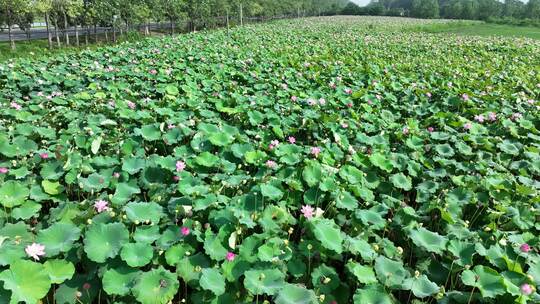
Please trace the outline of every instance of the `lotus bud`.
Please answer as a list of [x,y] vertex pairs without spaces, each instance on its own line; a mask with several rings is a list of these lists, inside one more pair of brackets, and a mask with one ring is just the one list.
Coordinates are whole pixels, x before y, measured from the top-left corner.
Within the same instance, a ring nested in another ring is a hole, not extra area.
[[379,247],[376,243],[375,245],[374,243],[373,248],[375,251],[379,251]]
[[190,251],[186,251],[185,255],[188,256],[192,255],[191,254],[191,252]]
[[284,240],[283,242],[285,246],[288,246],[289,244],[289,240]]
[[158,253],[158,255],[162,255],[164,251],[162,250],[161,249]]
[[137,219],[135,222],[136,225],[139,225],[140,223],[139,219],[138,221]]
[[466,264],[464,267],[465,269],[469,270],[471,266],[471,265]]
[[419,278],[420,274],[421,273],[417,270],[416,269],[414,276],[416,277],[414,278]]
[[264,278],[266,277],[264,273],[261,273],[259,277],[260,280],[266,279]]
[[288,234],[292,234],[294,232],[294,228],[292,227],[290,227],[288,231]]
[[399,246],[397,248],[398,255],[399,253],[400,255],[403,254],[403,248]]
[[88,225],[92,224],[92,219],[88,219],[87,222],[87,224],[90,224]]
[[491,228],[488,226],[487,225],[484,229],[485,232],[487,232],[491,231]]
[[500,240],[499,239],[499,244],[503,246],[506,246],[507,244],[507,240],[503,238]]
[[77,299],[78,298],[82,297],[82,293],[79,291],[77,291],[75,295],[76,295]]
[[528,276],[527,274],[527,278],[531,281],[534,281],[534,277],[533,276],[529,274]]
[[125,219],[123,220],[127,219],[127,217],[124,213],[124,215],[122,215],[122,219]]

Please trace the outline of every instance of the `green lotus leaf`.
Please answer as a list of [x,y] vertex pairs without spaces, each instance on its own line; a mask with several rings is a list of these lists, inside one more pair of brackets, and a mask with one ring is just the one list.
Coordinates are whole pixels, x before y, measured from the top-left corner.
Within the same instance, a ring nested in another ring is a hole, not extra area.
[[72,249],[75,243],[80,237],[81,230],[76,226],[70,223],[59,222],[53,224],[49,227],[38,232],[37,242],[45,246],[45,252],[47,257],[51,257],[57,255],[62,252],[66,252]]
[[144,168],[147,162],[143,159],[135,157],[131,157],[126,159],[125,159],[122,165],[122,170],[127,172],[131,175],[135,174]]
[[314,287],[318,289],[325,294],[329,294],[337,288],[339,287],[340,279],[335,269],[324,264],[321,264],[319,267],[315,268],[311,274],[311,281]]
[[113,295],[117,295],[124,296],[128,294],[134,285],[136,278],[140,275],[140,271],[132,268],[126,267],[110,268],[103,274],[102,285],[103,283],[103,288],[108,294]]
[[389,173],[393,170],[393,166],[391,161],[384,156],[383,154],[377,153],[373,153],[369,158],[369,159],[372,164],[380,169]]
[[126,211],[127,218],[133,222],[139,222],[143,223],[147,221],[154,224],[158,224],[160,220],[163,215],[163,208],[159,205],[153,202],[147,203],[137,203],[133,202],[128,204],[124,208],[125,213]]
[[368,227],[375,230],[382,229],[386,226],[386,221],[380,213],[374,210],[365,210],[357,209],[355,213],[355,216],[362,221],[363,224]]
[[452,147],[448,144],[440,144],[435,146],[435,151],[436,149],[437,153],[443,157],[448,158],[452,157],[455,153]]
[[121,258],[131,267],[141,267],[147,265],[151,260],[153,256],[153,249],[151,245],[146,243],[130,243],[124,245],[120,253]]
[[381,304],[394,304],[396,303],[392,298],[386,291],[383,286],[376,284],[372,284],[357,290],[353,298],[354,304],[374,303]]
[[199,165],[203,166],[204,167],[214,167],[218,165],[220,161],[219,157],[208,152],[203,152],[195,158],[195,162]]
[[322,177],[322,172],[320,164],[319,164],[315,162],[311,162],[305,167],[304,168],[302,174],[304,180],[309,185],[307,186],[312,187],[316,185],[321,181]]
[[266,269],[262,270],[250,270],[245,272],[244,285],[249,292],[254,295],[261,295],[263,294],[274,295],[284,286],[285,282],[285,275],[280,271],[276,269]]
[[399,173],[391,175],[390,180],[395,187],[401,189],[408,191],[412,189],[412,183],[411,178],[406,176],[402,173]]
[[129,232],[122,223],[116,223],[106,224],[99,223],[90,226],[85,235],[84,240],[84,249],[89,259],[95,262],[101,263],[105,262],[107,258],[112,258],[116,257],[122,247],[128,242],[129,236]]
[[409,278],[410,274],[404,267],[402,261],[395,261],[388,258],[384,256],[379,256],[375,261],[375,268],[376,274],[380,282],[389,287],[394,288],[400,287],[403,283],[405,279]]
[[20,219],[24,220],[29,219],[36,216],[36,214],[40,211],[42,206],[41,205],[31,201],[26,201],[26,202],[12,210],[11,215],[16,219]]
[[287,284],[279,291],[275,300],[275,304],[314,304],[318,303],[317,297],[313,291],[293,284]]
[[347,210],[352,211],[356,209],[358,205],[358,202],[353,195],[346,191],[342,191],[337,195],[336,202],[336,207]]
[[10,180],[11,181],[4,182],[0,188],[0,202],[4,207],[8,208],[12,208],[16,206],[22,205],[26,200],[30,193],[30,191],[28,187],[22,183]]
[[325,248],[335,251],[339,254],[343,251],[343,239],[340,228],[336,225],[334,221],[329,219],[315,219],[311,221],[312,225],[312,229],[315,236]]
[[159,228],[156,224],[151,226],[138,226],[136,229],[134,235],[133,233],[133,238],[136,242],[141,243],[146,243],[150,244],[154,242],[161,237],[160,236]]
[[406,279],[403,284],[405,290],[411,290],[414,295],[419,298],[424,298],[430,296],[439,292],[439,287],[434,283],[430,281],[426,275],[420,275],[422,276]]
[[75,273],[75,269],[74,265],[70,262],[63,260],[53,259],[51,260],[47,260],[43,265],[50,279],[53,284],[60,284],[67,280],[71,279]]
[[45,192],[46,193],[50,195],[57,195],[64,191],[64,187],[58,182],[52,182],[47,180],[43,180],[41,183],[42,186]]
[[150,271],[142,273],[138,278],[132,289],[132,292],[137,301],[143,304],[165,304],[172,300],[179,288],[179,283],[176,275],[166,270],[162,267]]
[[504,294],[507,290],[504,282],[504,278],[495,270],[491,268],[480,265],[476,265],[473,270],[466,270],[462,272],[461,277],[463,283],[469,286],[478,288],[483,298],[495,298],[496,296]]
[[447,238],[436,233],[430,231],[422,227],[417,228],[419,229],[413,229],[409,232],[409,236],[415,245],[419,246],[430,252],[433,252],[438,254],[442,254],[446,247],[448,240]]
[[102,143],[103,137],[99,136],[92,141],[91,146],[91,151],[93,154],[97,154],[98,153]]
[[141,127],[140,131],[143,138],[148,141],[155,141],[160,139],[161,137],[161,132],[158,126],[154,125],[146,125]]
[[45,297],[49,290],[51,285],[51,281],[45,267],[41,264],[25,260],[18,260],[11,264],[9,268],[0,273],[0,281],[3,281],[5,289],[11,291],[11,303],[17,303],[21,302],[30,303],[36,303],[40,300]]
[[217,269],[213,268],[207,268],[202,270],[202,274],[200,280],[200,285],[203,289],[212,291],[217,297],[225,292],[225,280],[222,274]]
[[141,191],[139,187],[137,185],[135,181],[131,181],[127,183],[119,183],[116,187],[115,193],[111,199],[111,202],[116,205],[121,205],[127,202],[131,199],[134,194],[139,194]]
[[358,263],[353,262],[349,262],[348,264],[347,262],[347,269],[353,274],[354,274],[360,283],[367,284],[377,283],[378,282],[372,267],[368,266],[364,266]]
[[64,173],[64,171],[62,167],[62,163],[58,162],[49,162],[45,164],[44,164],[41,170],[40,171],[40,176],[45,180],[58,180]]
[[261,190],[261,192],[263,196],[275,201],[280,200],[283,196],[283,192],[278,188],[271,184],[264,184],[260,186]]
[[520,149],[517,144],[512,142],[508,140],[504,140],[504,141],[498,144],[499,149],[504,152],[508,154],[516,156],[517,155],[519,155],[520,151]]

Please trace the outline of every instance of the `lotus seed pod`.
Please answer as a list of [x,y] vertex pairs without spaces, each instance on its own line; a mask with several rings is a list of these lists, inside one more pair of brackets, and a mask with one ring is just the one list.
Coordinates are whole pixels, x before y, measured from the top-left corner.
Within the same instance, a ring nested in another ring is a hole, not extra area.
[[137,219],[135,222],[136,225],[139,225],[140,223],[139,219],[138,221]]
[[325,298],[325,296],[326,295],[322,294],[319,296],[319,300],[321,303],[324,302]]
[[330,277],[326,277],[325,279],[324,277],[323,284],[327,284],[330,283],[331,279]]
[[399,253],[400,255],[403,254],[403,248],[399,246],[397,248],[398,255]]
[[506,246],[507,244],[507,240],[503,238],[500,240],[499,239],[499,244],[503,246]]
[[164,251],[162,250],[161,250],[158,252],[158,255],[162,256],[160,255],[162,255]]
[[112,217],[115,217],[116,213],[113,211],[112,211],[108,214]]
[[197,272],[201,272],[202,270],[201,266],[197,265],[195,268],[196,273]]
[[308,250],[312,250],[313,247],[312,244],[308,244],[307,247]]
[[264,273],[261,273],[260,276],[260,280],[266,279],[264,278],[266,277]]
[[485,232],[487,232],[491,231],[491,228],[488,226],[487,225],[484,229]]
[[122,215],[122,219],[125,219],[123,220],[127,219],[127,217],[124,213],[124,215]]
[[92,224],[92,219],[88,219],[87,222],[89,225]]
[[414,278],[419,278],[420,276],[420,272],[417,270],[416,269],[414,276],[416,277]]

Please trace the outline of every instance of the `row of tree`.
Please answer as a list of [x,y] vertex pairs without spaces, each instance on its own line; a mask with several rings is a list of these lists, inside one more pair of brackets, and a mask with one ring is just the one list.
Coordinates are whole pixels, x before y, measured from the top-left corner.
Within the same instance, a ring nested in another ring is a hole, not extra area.
[[299,16],[338,14],[347,3],[347,0],[0,0],[0,27],[6,27],[8,32],[12,49],[16,49],[12,33],[13,28],[17,27],[27,33],[28,39],[31,33],[30,29],[36,20],[43,20],[46,26],[49,45],[51,49],[55,39],[58,46],[62,43],[70,44],[70,32],[75,33],[75,41],[71,42],[79,45],[79,30],[83,31],[87,43],[91,30],[97,36],[97,26],[109,27],[113,42],[116,41],[116,35],[128,31],[141,29],[145,34],[149,34],[149,23],[155,23],[162,24],[166,22],[170,32],[174,34],[176,24],[188,24],[189,30],[195,30],[202,27],[212,27],[222,24],[228,26],[233,22],[243,25],[247,17],[256,17],[262,19],[280,16]]
[[501,18],[528,19],[536,20],[540,19],[540,0],[530,0],[526,3],[519,0],[504,0],[503,2],[495,0],[373,0],[370,4],[364,7],[360,7],[351,2],[343,9],[342,13],[349,15],[381,15],[408,16],[422,18],[439,18],[454,19],[485,20]]

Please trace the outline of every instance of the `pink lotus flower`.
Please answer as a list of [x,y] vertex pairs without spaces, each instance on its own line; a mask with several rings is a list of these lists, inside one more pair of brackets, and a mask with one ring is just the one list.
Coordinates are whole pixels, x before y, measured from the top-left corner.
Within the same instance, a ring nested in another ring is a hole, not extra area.
[[9,169],[5,167],[0,167],[0,174],[7,174],[9,171]]
[[301,207],[301,212],[305,218],[310,219],[313,217],[314,213],[314,208],[309,205],[305,205]]
[[528,98],[527,103],[531,105],[535,104],[535,100],[531,99],[529,99]]
[[498,120],[497,119],[497,117],[496,113],[492,112],[489,112],[488,115],[488,119],[493,122],[494,121]]
[[104,211],[108,211],[110,208],[108,206],[108,202],[104,200],[98,200],[94,203],[94,207],[98,213],[100,213]]
[[461,96],[464,101],[470,100],[469,99],[469,98],[468,94],[464,93],[465,94],[461,94],[463,95]]
[[176,164],[176,171],[179,172],[183,172],[186,167],[186,166],[185,162],[181,161],[177,161]]
[[345,129],[348,128],[348,124],[346,123],[341,123],[341,127]]
[[377,100],[382,100],[382,96],[378,94],[375,95],[377,96],[375,96]]
[[168,129],[174,129],[176,126],[173,124],[168,124]]
[[290,137],[289,135],[288,140],[290,144],[295,144],[296,140],[295,137],[291,136]]
[[464,127],[465,130],[470,130],[472,128],[472,124],[470,123],[465,123],[463,127]]
[[520,289],[522,294],[527,296],[533,293],[533,290],[532,286],[526,283],[525,283],[521,285]]
[[522,118],[522,114],[520,113],[513,113],[511,117],[512,120],[517,120],[521,118]]
[[180,179],[180,177],[178,176],[174,176],[173,179],[175,181],[179,181]]
[[326,104],[326,100],[324,98],[320,98],[319,100],[319,104],[321,105],[325,105]]
[[347,105],[347,107],[352,108],[353,107],[353,103],[351,102],[350,101]]
[[278,146],[279,145],[279,141],[277,140],[272,140],[269,145],[269,149],[271,150]]
[[277,167],[277,163],[276,162],[272,160],[269,160],[266,162],[266,166],[271,169],[275,169]]
[[47,153],[40,153],[39,155],[41,159],[47,159],[49,158],[49,154]]
[[136,108],[136,104],[135,103],[131,101],[127,101],[127,105],[130,109],[134,109]]
[[41,244],[36,243],[32,243],[32,244],[27,246],[25,249],[26,254],[31,257],[35,259],[35,260],[39,260],[39,256],[44,256],[45,254],[45,246]]
[[316,157],[318,157],[318,156],[321,152],[321,148],[317,147],[312,147],[310,151],[310,153]]
[[427,92],[426,95],[428,98],[431,98],[432,96],[433,95],[429,92]]
[[404,126],[406,127],[403,127],[402,132],[404,135],[408,135],[410,131],[408,127]]
[[85,283],[84,283],[82,287],[83,287],[84,290],[89,290],[91,288],[91,284],[87,282]]
[[531,249],[530,245],[529,245],[526,243],[522,244],[520,247],[520,251],[524,253],[528,253]]
[[288,89],[288,85],[286,84],[282,84],[281,87],[282,85],[282,89],[287,90]]
[[330,88],[332,89],[336,89],[336,84],[334,82],[330,82],[329,85]]
[[480,123],[483,123],[485,119],[483,115],[481,114],[477,115],[475,115],[474,120]]
[[120,177],[120,173],[118,172],[114,172],[113,175],[114,178],[119,178]]
[[236,255],[232,252],[228,252],[226,255],[226,260],[229,261],[233,261],[235,259]]
[[15,102],[11,102],[10,106],[16,110],[19,111],[22,109],[22,106]]
[[291,101],[296,102],[298,100],[297,96],[291,96]]
[[183,226],[182,228],[181,226],[181,234],[184,236],[186,236],[190,234],[190,229],[187,227]]
[[352,94],[352,89],[350,88],[346,88],[345,87],[344,92],[349,95]]
[[157,74],[157,70],[153,69],[152,68],[149,72],[150,74],[155,75]]
[[434,132],[434,128],[430,126],[430,127],[427,128],[428,132],[431,132],[429,133]]

